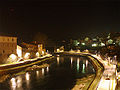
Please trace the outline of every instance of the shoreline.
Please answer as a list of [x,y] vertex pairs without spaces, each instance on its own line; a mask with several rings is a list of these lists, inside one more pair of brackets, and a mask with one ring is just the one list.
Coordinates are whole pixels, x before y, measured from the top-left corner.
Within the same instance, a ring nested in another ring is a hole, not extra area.
[[19,62],[14,64],[10,64],[0,65],[0,76],[5,75],[10,73],[17,72],[17,71],[28,67],[36,64],[44,62],[53,58],[55,57],[53,56],[45,56],[43,57],[41,59],[41,57],[34,59],[27,60],[24,62]]
[[[64,55],[68,55],[79,56],[83,56],[88,58],[91,62],[95,70],[96,71],[95,76],[91,83],[90,83],[86,89],[87,90],[93,90],[91,89],[95,90],[98,86],[100,80],[103,74],[104,68],[103,64],[98,60],[96,60],[98,59],[94,57],[88,53],[84,53],[80,52],[81,53],[71,52],[59,52],[61,53],[56,53],[54,54]],[[75,88],[74,90],[76,90]],[[85,86],[84,85],[84,87],[85,87]],[[79,89],[80,89],[80,88],[79,87]]]

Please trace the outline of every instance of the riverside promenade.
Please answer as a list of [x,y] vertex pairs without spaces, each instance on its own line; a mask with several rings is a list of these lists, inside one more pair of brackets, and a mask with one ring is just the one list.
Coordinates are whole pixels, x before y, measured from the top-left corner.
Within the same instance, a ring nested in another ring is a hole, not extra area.
[[97,90],[115,90],[117,84],[116,77],[116,65],[110,64],[108,64],[108,62],[104,60],[101,60],[103,59],[95,55],[91,55],[93,56],[99,60],[103,65],[104,67],[104,71],[101,79],[97,88]]
[[[74,55],[85,55],[89,57],[92,61],[92,63],[93,61],[96,67],[97,65],[97,69],[98,69],[96,73],[96,77],[95,78],[88,89],[89,90],[115,90],[117,84],[116,77],[116,65],[110,64],[108,64],[108,61],[103,60],[101,57],[90,53],[80,52],[64,52],[71,55],[73,54]],[[103,72],[101,71],[101,67],[104,67],[104,71]],[[102,65],[102,66],[99,65],[103,64]]]
[[54,57],[54,56],[47,54],[49,55],[47,55],[40,57],[32,59],[22,61],[18,62],[16,62],[8,64],[4,64],[0,65],[0,76],[14,72],[21,70],[27,67],[35,65],[39,63],[45,62],[45,61],[49,60]]

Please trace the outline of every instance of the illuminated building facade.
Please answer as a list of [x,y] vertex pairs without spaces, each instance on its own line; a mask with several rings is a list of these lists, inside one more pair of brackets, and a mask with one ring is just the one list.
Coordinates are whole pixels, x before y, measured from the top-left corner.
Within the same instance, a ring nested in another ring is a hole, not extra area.
[[2,63],[6,63],[6,62],[8,58],[11,54],[16,54],[17,44],[17,37],[4,36],[0,36],[0,59],[1,57],[0,61],[1,65]]
[[[29,58],[33,58],[36,57],[36,54],[37,54],[37,56],[43,55],[45,51],[44,52],[43,45],[42,44],[38,44],[38,43],[24,43],[24,42],[22,43],[22,54],[23,54],[23,57],[26,57],[26,52],[28,54],[29,53],[30,54],[30,57]],[[27,56],[29,56],[27,55]],[[25,58],[24,58],[25,59]],[[28,59],[28,58],[27,59]]]
[[17,37],[12,37],[4,36],[0,36],[0,53],[1,55],[6,54],[8,55],[12,54],[16,54],[17,44]]

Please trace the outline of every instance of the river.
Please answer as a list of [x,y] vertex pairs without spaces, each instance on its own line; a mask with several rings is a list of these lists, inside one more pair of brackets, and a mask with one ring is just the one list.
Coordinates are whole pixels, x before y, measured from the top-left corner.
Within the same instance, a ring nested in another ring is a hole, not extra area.
[[80,56],[82,57],[72,56],[57,56],[50,62],[48,62],[49,66],[50,67],[47,67],[31,71],[29,71],[25,72],[24,70],[19,72],[20,73],[15,73],[11,75],[10,76],[9,78],[4,81],[5,82],[0,83],[0,90],[59,90],[69,90],[74,87],[74,86],[76,83],[76,79],[81,78],[82,78],[88,75],[95,74],[95,71],[92,65],[87,58]]

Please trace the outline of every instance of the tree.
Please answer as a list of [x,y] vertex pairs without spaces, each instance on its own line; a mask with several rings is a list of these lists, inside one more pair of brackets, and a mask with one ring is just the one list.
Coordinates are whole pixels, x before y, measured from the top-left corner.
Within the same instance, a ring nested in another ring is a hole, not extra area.
[[37,33],[36,33],[33,39],[35,41],[44,45],[48,42],[47,41],[48,38],[46,34],[39,32]]

